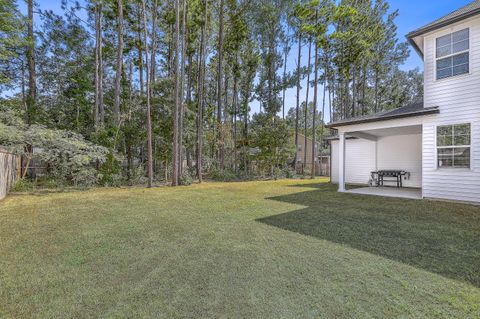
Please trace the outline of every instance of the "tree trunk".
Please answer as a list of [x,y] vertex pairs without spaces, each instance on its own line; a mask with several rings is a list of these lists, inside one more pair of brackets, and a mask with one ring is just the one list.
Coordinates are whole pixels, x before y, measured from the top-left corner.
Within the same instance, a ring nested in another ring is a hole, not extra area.
[[301,74],[300,76],[301,68],[301,60],[302,38],[302,34],[299,29],[298,53],[297,64],[297,93],[296,98],[295,121],[295,153],[293,166],[296,172],[296,167],[298,159],[297,157],[298,151],[298,133],[299,119],[300,97],[301,83],[300,85]]
[[185,60],[186,52],[186,47],[188,38],[187,27],[187,17],[188,9],[186,0],[183,0],[182,3],[183,13],[182,26],[183,34],[181,43],[182,47],[182,57],[180,81],[180,99],[179,122],[179,177],[183,176],[183,161],[184,157],[183,150],[183,123],[185,114],[184,99],[184,94],[185,82],[184,80],[185,74],[186,58]]
[[362,95],[361,99],[362,107],[362,115],[368,114],[367,113],[366,96],[367,78],[367,71],[365,65],[362,70]]
[[218,52],[218,60],[217,83],[217,146],[218,150],[217,159],[220,169],[224,169],[224,164],[222,160],[223,147],[222,138],[223,140],[222,131],[222,90],[223,68],[223,53],[224,31],[224,0],[220,0],[219,9],[219,29]]
[[[142,53],[143,48],[143,44],[141,32],[141,27],[139,27],[138,37],[137,44],[138,65],[139,69],[139,81],[140,89],[139,87],[140,98],[143,98],[144,88],[144,80],[143,59],[143,51]],[[138,21],[142,20],[141,15],[140,13],[138,19]]]
[[204,19],[202,28],[201,32],[200,53],[198,69],[197,92],[197,123],[196,164],[196,169],[197,177],[200,183],[202,182],[203,158],[202,159],[203,151],[203,99],[204,83],[205,61],[206,39],[206,32],[208,4],[208,0],[203,0],[205,1],[204,14]]
[[282,119],[285,119],[285,103],[286,83],[286,71],[287,67],[288,51],[289,51],[288,44],[288,39],[287,39],[285,48],[284,57],[284,64],[282,84],[283,84],[282,101]]
[[303,156],[302,175],[305,175],[305,168],[307,161],[307,157],[306,153],[307,147],[307,132],[308,134],[307,127],[308,112],[309,94],[310,84],[311,62],[311,54],[312,40],[310,36],[309,42],[309,46],[307,68],[308,71],[307,78],[306,101],[304,109],[304,141]]
[[153,88],[155,84],[156,70],[156,54],[157,40],[156,35],[157,37],[156,30],[157,22],[157,18],[158,0],[154,0],[153,3],[152,22],[151,43],[150,68],[149,89],[150,99],[152,102],[153,98]]
[[379,111],[379,96],[378,92],[379,80],[378,68],[376,68],[375,73],[375,86],[374,90],[375,92],[375,96],[374,113],[375,113]]
[[324,117],[326,101],[327,85],[327,76],[326,72],[327,68],[327,62],[324,69],[325,73],[323,87],[323,100],[322,104],[321,123],[321,127],[319,145],[320,163],[319,161],[320,175],[321,177],[323,173],[322,164],[322,159],[323,159],[322,155],[323,155],[322,151],[323,141],[324,125],[324,121],[325,117]]
[[314,95],[313,102],[312,135],[312,162],[311,179],[315,178],[316,172],[315,173],[316,166],[315,168],[316,156],[316,117],[317,113],[318,87],[318,48],[317,41],[315,41],[315,59],[314,66],[315,70],[314,81]]
[[[150,106],[150,110],[148,116],[151,118],[152,116],[152,108],[155,109],[155,106],[151,104],[153,104],[154,90],[156,79],[156,60],[157,38],[157,33],[156,28],[157,26],[158,0],[153,0],[152,17],[151,45],[149,76],[147,72],[148,83],[147,92],[149,94]],[[149,143],[153,143],[152,152],[152,163],[151,167],[152,173],[152,181],[157,172],[159,172],[159,166],[157,162],[157,158],[158,148],[157,142],[153,140]],[[148,130],[152,131],[152,122],[156,120],[154,116],[152,121],[151,119]],[[145,40],[146,50],[148,50],[148,44]],[[145,63],[148,64],[148,59]],[[147,70],[148,73],[148,67]]]
[[118,12],[117,23],[117,36],[118,40],[117,49],[116,65],[115,88],[114,98],[113,115],[114,125],[117,126],[120,124],[120,107],[121,81],[123,61],[123,5],[122,0],[117,0],[117,8]]
[[[188,105],[191,103],[192,99],[192,85],[193,65],[193,56],[190,52],[190,54],[188,54],[188,69],[187,80],[186,97],[186,101]],[[187,27],[187,31],[188,33],[188,29]]]
[[95,126],[96,130],[99,126],[103,126],[104,120],[103,92],[103,68],[102,45],[102,6],[101,2],[95,5],[95,22],[96,36],[95,59],[95,98],[94,121]]
[[28,11],[27,32],[28,41],[29,41],[27,49],[27,59],[29,74],[29,88],[28,92],[27,105],[26,120],[27,124],[32,124],[35,113],[36,91],[36,82],[35,41],[34,33],[33,28],[33,0],[27,0]]
[[243,124],[243,145],[244,165],[244,170],[245,174],[249,174],[248,148],[247,150],[248,134],[248,119],[249,115],[248,108],[248,99],[247,94],[244,101],[243,101],[245,108],[243,116],[244,123]]
[[[147,112],[147,145],[148,157],[147,162],[148,184],[148,188],[152,187],[153,177],[153,162],[152,139],[151,109],[150,101],[151,95],[150,78],[149,80],[150,72],[149,74],[148,53],[148,45],[147,16],[146,11],[145,0],[142,0],[143,18],[143,23],[145,50],[145,57],[146,65],[145,63],[146,79],[146,88],[147,92],[146,96]],[[154,49],[153,40],[152,42],[152,52]]]
[[352,67],[352,103],[351,116],[352,118],[356,116],[357,108],[357,86],[356,75],[356,71],[355,67]]
[[175,60],[174,64],[175,88],[174,92],[175,96],[174,98],[175,104],[174,103],[173,126],[173,136],[172,163],[173,167],[172,186],[177,186],[179,179],[179,126],[180,100],[181,90],[180,67],[180,60],[181,56],[180,47],[180,0],[175,0],[175,10],[176,14],[175,29],[175,37],[174,44]]
[[238,98],[238,81],[237,74],[238,73],[234,72],[233,99],[232,103],[233,111],[233,169],[236,174],[237,170],[237,144],[236,146],[237,138],[237,120]]

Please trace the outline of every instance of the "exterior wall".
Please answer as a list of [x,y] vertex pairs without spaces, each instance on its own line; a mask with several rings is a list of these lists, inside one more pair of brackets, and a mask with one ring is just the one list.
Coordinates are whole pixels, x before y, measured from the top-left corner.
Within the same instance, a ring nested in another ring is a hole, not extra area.
[[410,173],[410,179],[403,180],[403,185],[406,187],[413,187],[420,188],[422,185],[422,134],[415,134],[413,135],[400,135],[388,136],[379,138],[377,146],[377,170],[387,170],[391,169],[398,170],[404,170]]
[[[439,106],[440,114],[425,119],[423,127],[423,197],[480,202],[480,16],[468,20],[449,26],[426,35],[424,39],[424,49],[425,69],[424,74],[425,106]],[[436,80],[435,67],[435,39],[440,36],[466,28],[470,28],[470,74],[467,74],[440,80]],[[436,158],[436,127],[439,125],[471,123],[471,169],[438,169]]]
[[[361,139],[348,139],[346,142],[346,146],[345,179],[346,183],[355,184],[367,184],[370,179],[370,173],[375,170],[375,142]],[[338,183],[339,163],[339,141],[332,141],[332,183]]]
[[[400,135],[381,137],[375,142],[362,139],[348,139],[346,142],[346,183],[357,184],[367,184],[370,178],[371,171],[383,169],[396,169],[408,171],[411,175],[409,180],[404,180],[404,187],[421,187],[422,183],[422,139],[420,134],[414,134],[412,135]],[[338,163],[339,141],[332,141],[332,183],[338,183]]]

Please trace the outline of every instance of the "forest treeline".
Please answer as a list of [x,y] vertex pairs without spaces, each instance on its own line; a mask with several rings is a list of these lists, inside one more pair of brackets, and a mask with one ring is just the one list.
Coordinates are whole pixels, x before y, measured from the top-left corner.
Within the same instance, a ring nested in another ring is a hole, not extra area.
[[[323,127],[325,121],[342,119],[398,107],[421,99],[423,94],[422,74],[418,70],[404,71],[399,68],[410,55],[407,43],[398,39],[395,22],[398,12],[391,9],[386,1],[320,0],[300,1],[280,0],[108,0],[62,1],[63,14],[45,10],[32,0],[26,0],[24,13],[15,0],[0,0],[0,145],[22,155],[23,177],[56,184],[105,185],[169,182],[173,185],[188,184],[205,176],[222,179],[288,173],[297,161],[295,154],[300,133],[323,145],[324,137],[332,133]],[[286,104],[286,91],[296,92],[294,105]],[[43,171],[29,172],[33,162],[44,164]],[[260,112],[251,113],[252,104],[260,104]],[[313,149],[314,161],[318,150]]]

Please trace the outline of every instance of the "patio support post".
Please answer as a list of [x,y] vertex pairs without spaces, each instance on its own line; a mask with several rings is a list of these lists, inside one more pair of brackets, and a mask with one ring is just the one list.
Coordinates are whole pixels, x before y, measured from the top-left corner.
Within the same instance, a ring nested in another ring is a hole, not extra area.
[[345,133],[343,132],[339,132],[339,186],[338,191],[341,192],[345,192],[345,151],[346,147],[345,146],[346,140]]

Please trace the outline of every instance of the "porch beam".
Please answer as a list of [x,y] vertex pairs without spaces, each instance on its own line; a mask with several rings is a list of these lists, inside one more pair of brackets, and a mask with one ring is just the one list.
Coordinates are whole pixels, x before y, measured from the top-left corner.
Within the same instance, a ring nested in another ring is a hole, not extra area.
[[355,137],[372,141],[376,142],[378,139],[378,137],[377,136],[362,132],[349,132],[349,136]]

